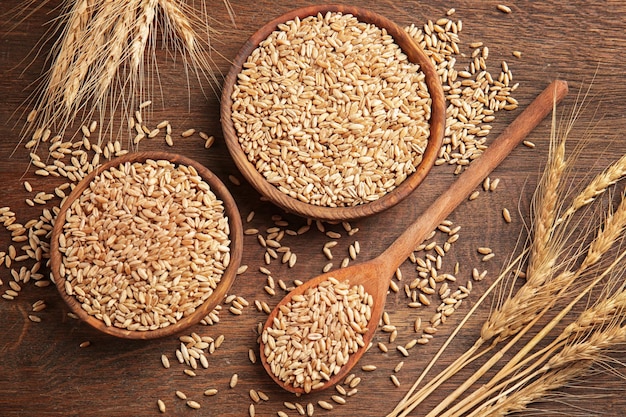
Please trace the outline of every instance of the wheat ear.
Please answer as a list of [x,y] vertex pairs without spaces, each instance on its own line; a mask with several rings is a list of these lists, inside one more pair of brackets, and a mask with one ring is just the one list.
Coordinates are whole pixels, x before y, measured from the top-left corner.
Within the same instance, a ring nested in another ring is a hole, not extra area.
[[615,212],[609,214],[604,224],[603,228],[599,229],[596,237],[591,243],[586,257],[583,261],[581,268],[590,267],[599,261],[603,254],[609,250],[617,239],[621,237],[625,227],[626,227],[626,196],[623,196],[619,206]]
[[[51,67],[48,84],[48,88],[55,90],[60,89],[72,62],[75,58],[73,47],[85,31],[93,5],[91,0],[79,0],[73,2],[72,8],[67,13],[68,19],[64,34],[60,39],[57,55]],[[58,48],[53,47],[53,51]]]
[[503,415],[516,411],[521,411],[529,404],[546,396],[549,392],[557,389],[585,373],[590,366],[604,360],[604,353],[615,346],[626,342],[626,326],[616,326],[615,323],[624,319],[624,310],[609,319],[613,324],[603,330],[593,332],[583,340],[573,342],[565,345],[561,350],[556,352],[552,349],[543,356],[548,359],[545,365],[531,373],[525,373],[519,382],[501,391],[498,395],[482,404],[467,417]]
[[602,194],[610,187],[626,176],[626,155],[624,155],[601,173],[596,176],[573,200],[569,207],[565,211],[557,223],[560,223],[573,214],[582,207],[591,203],[599,196]]
[[120,29],[117,25],[121,13],[130,13],[130,10],[114,2],[104,2],[95,10],[81,38],[77,39],[76,52],[76,59],[69,71],[63,93],[63,103],[65,108],[67,123],[74,118],[81,105],[94,96],[97,80],[100,75],[111,45],[110,35]]
[[135,13],[137,6],[137,1],[127,1],[126,7],[130,9],[127,11],[122,11],[112,33],[107,42],[107,50],[101,70],[101,74],[98,78],[97,90],[95,93],[96,104],[103,105],[109,94],[113,90],[111,86],[126,57],[124,55],[127,49],[128,35],[136,18]]
[[554,223],[557,218],[558,198],[562,175],[568,166],[565,157],[565,143],[570,129],[566,130],[562,137],[558,138],[558,131],[556,127],[556,110],[552,111],[552,125],[550,141],[550,148],[547,165],[543,176],[539,184],[533,205],[534,227],[530,251],[528,268],[526,272],[527,282],[537,285],[541,285],[542,281],[547,278],[548,274],[557,255],[554,251],[547,250],[551,245],[554,229]]
[[[525,344],[489,382],[484,384],[469,396],[459,402],[451,409],[440,415],[446,417],[460,415],[455,413],[463,412],[475,405],[494,391],[498,389],[497,384],[504,379],[517,372],[520,366],[528,362],[528,355],[564,318],[580,300],[588,294],[601,282],[608,276],[615,273],[617,267],[626,255],[626,250],[623,250],[603,272],[594,278],[564,307]],[[569,286],[565,286],[553,297],[553,301],[543,309],[541,313],[537,314],[534,320],[528,323],[523,330],[519,331],[507,345],[491,357],[486,364],[477,371],[463,384],[435,408],[428,416],[438,415],[462,393],[466,390],[502,358],[503,354],[511,348],[552,306],[557,300],[568,293]],[[579,268],[573,275],[579,276],[586,271]],[[541,361],[535,363],[534,367],[538,366]]]
[[131,44],[129,53],[130,59],[130,68],[131,74],[137,74],[140,70],[143,62],[145,50],[154,24],[158,4],[158,0],[142,0],[135,30],[134,37]]
[[182,40],[187,52],[191,54],[195,53],[197,46],[196,35],[191,23],[187,17],[183,12],[175,0],[158,0],[165,13],[173,29]]
[[545,374],[540,378],[532,381],[534,376],[528,377],[527,380],[522,381],[501,394],[493,400],[486,403],[472,412],[466,415],[466,417],[504,417],[515,412],[520,412],[526,409],[528,405],[543,398],[550,392],[561,388],[576,378],[581,377],[587,373],[592,363],[586,361],[573,363],[566,367]]
[[[565,345],[562,350],[551,357],[545,367],[555,369],[577,361],[591,360],[595,362],[599,360],[607,350],[626,341],[626,326],[611,326],[601,331],[595,331],[586,336],[584,340],[578,341]],[[625,317],[621,316],[615,319],[623,320]]]

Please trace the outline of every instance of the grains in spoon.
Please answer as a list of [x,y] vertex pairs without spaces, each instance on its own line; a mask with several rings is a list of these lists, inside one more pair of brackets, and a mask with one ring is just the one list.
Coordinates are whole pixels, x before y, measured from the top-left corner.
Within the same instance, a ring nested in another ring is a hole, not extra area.
[[340,282],[332,277],[316,286],[309,289],[302,295],[294,295],[288,303],[281,307],[271,327],[266,328],[262,335],[265,356],[273,374],[285,383],[308,392],[321,386],[335,374],[348,362],[349,356],[365,345],[363,339],[371,314],[373,299],[361,286],[350,286],[348,281]]

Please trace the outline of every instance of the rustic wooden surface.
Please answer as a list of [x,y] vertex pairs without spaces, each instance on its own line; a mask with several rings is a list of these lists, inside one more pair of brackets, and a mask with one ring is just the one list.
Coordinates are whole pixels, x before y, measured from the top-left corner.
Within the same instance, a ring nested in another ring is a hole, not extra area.
[[[239,317],[222,310],[219,325],[194,327],[198,335],[225,336],[225,342],[210,358],[210,367],[191,379],[173,357],[179,343],[175,337],[149,341],[116,340],[68,317],[68,310],[53,286],[41,289],[27,283],[14,301],[0,300],[0,416],[135,416],[158,415],[156,400],[163,399],[170,415],[247,416],[250,388],[266,392],[271,400],[257,405],[257,415],[268,416],[285,409],[283,401],[315,402],[331,397],[328,391],[299,399],[277,388],[259,365],[248,362],[248,348],[256,349],[256,324],[266,318],[251,305]],[[570,82],[570,93],[561,108],[570,112],[580,91],[592,84],[591,94],[572,138],[571,150],[584,138],[589,142],[579,156],[574,174],[578,179],[599,170],[626,152],[625,84],[623,51],[626,47],[626,6],[621,2],[554,1],[550,2],[520,1],[510,4],[513,14],[499,12],[495,1],[405,2],[384,0],[358,2],[404,25],[439,19],[453,6],[456,10],[455,18],[463,20],[462,45],[481,40],[490,50],[489,63],[495,72],[501,60],[507,61],[520,87],[514,95],[523,107],[554,79],[564,79]],[[413,348],[398,376],[403,385],[397,389],[388,378],[402,357],[395,349],[384,355],[374,348],[364,356],[361,363],[378,365],[376,372],[354,371],[363,379],[358,394],[329,412],[317,408],[315,415],[347,415],[380,416],[391,410],[469,306],[475,302],[512,252],[528,218],[529,201],[548,152],[549,122],[545,121],[529,136],[538,146],[533,150],[520,146],[491,176],[502,180],[497,190],[461,205],[449,219],[462,227],[461,237],[445,259],[444,268],[452,269],[455,261],[460,263],[459,281],[467,282],[473,267],[489,269],[489,278],[475,285],[468,302],[443,326],[429,345]],[[58,17],[60,0],[51,0],[17,25],[12,11],[1,15],[0,40],[0,206],[11,206],[21,223],[40,216],[42,207],[29,207],[24,200],[34,195],[24,190],[23,181],[28,179],[36,191],[52,190],[59,181],[35,176],[24,148],[19,145],[24,103],[35,89],[52,42],[43,38],[48,22]],[[187,86],[181,67],[163,55],[160,75],[166,103],[155,100],[151,122],[169,119],[175,129],[175,148],[168,148],[162,140],[142,143],[142,150],[172,150],[200,161],[227,181],[228,175],[238,175],[221,137],[217,94],[203,95],[194,80]],[[352,237],[344,237],[333,251],[341,261],[354,239],[361,243],[361,260],[379,254],[454,179],[450,167],[437,167],[409,199],[385,213],[351,223],[361,230]],[[227,11],[218,0],[209,5],[221,31],[213,41],[222,58],[216,58],[217,69],[225,75],[230,60],[256,27],[292,8],[312,4],[304,1],[232,1],[237,27],[230,25]],[[625,383],[613,374],[590,376],[583,387],[568,388],[566,397],[537,406],[541,415],[601,414],[614,416],[626,414]],[[270,267],[275,277],[289,282],[318,275],[326,261],[320,248],[329,238],[314,230],[303,236],[284,239],[299,257],[292,270],[276,262]],[[255,237],[246,238],[243,261],[250,269],[236,280],[231,292],[253,302],[256,298],[274,306],[278,299],[264,293],[263,252]],[[272,225],[272,216],[281,214],[296,229],[306,221],[284,214],[264,201],[246,184],[230,187],[244,219],[252,210],[257,213],[249,226],[264,229]],[[412,322],[420,315],[426,322],[433,310],[407,308],[404,293],[388,295],[387,310],[400,331],[397,345],[413,339]],[[463,350],[473,340],[488,307],[482,307],[440,363]],[[206,151],[200,138],[180,139],[179,132],[192,127],[216,136],[216,144]],[[505,128],[521,110],[499,113],[493,125],[493,137]],[[33,302],[44,299],[48,307],[38,314],[43,322],[35,324],[28,319]],[[173,394],[179,389],[202,405],[202,410],[191,410]],[[494,248],[496,257],[484,265],[475,249],[480,245]],[[508,207],[515,219],[510,225],[502,222],[501,208]],[[2,14],[27,1],[3,0]],[[10,243],[9,232],[0,228],[0,246],[5,249]],[[0,268],[3,293],[11,276],[7,267]],[[239,383],[233,390],[227,387],[232,373],[239,374]],[[202,396],[203,391],[214,386],[221,392],[215,397]],[[170,357],[172,369],[162,368],[160,354]],[[447,391],[443,388],[426,405],[437,404]],[[415,277],[415,270],[405,263],[404,277]],[[386,341],[388,336],[380,331],[374,341]],[[510,54],[515,50],[523,52],[520,60]],[[327,225],[332,230],[343,231],[340,225]],[[78,346],[84,341],[92,342],[86,349]],[[623,352],[615,357],[624,362]]]

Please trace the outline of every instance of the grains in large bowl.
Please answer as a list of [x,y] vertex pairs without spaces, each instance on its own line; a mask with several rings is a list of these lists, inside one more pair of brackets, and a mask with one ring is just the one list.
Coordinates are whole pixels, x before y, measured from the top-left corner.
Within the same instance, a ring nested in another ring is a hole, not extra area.
[[167,328],[192,315],[216,290],[231,259],[231,245],[229,221],[223,204],[193,166],[162,160],[149,159],[139,162],[125,162],[99,172],[65,212],[61,231],[58,237],[58,250],[62,256],[57,272],[63,280],[66,294],[76,299],[85,313],[103,322],[105,326],[131,331],[144,332]]
[[283,22],[249,55],[237,77],[231,97],[232,101],[231,117],[240,145],[249,161],[267,181],[283,193],[304,203],[324,207],[352,207],[378,200],[399,186],[420,164],[429,139],[429,120],[431,116],[431,97],[420,66],[411,62],[387,32],[374,24],[362,22],[349,13],[329,12]]

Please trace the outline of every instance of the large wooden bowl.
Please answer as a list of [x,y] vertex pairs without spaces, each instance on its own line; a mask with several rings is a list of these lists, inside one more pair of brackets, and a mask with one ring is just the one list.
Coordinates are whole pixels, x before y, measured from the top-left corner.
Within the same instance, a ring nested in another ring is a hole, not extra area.
[[[234,200],[226,187],[219,178],[208,169],[194,160],[186,157],[165,152],[140,152],[128,154],[104,163],[78,183],[61,208],[52,231],[50,256],[51,260],[51,270],[56,285],[63,299],[69,307],[79,318],[93,327],[103,332],[120,338],[133,339],[152,339],[179,333],[202,320],[221,302],[233,283],[241,260],[243,248],[243,229],[240,214]],[[62,255],[59,249],[59,237],[62,232],[65,221],[67,210],[75,199],[87,188],[96,175],[103,171],[127,162],[143,162],[149,159],[156,160],[167,160],[177,165],[193,166],[201,177],[208,183],[213,193],[223,202],[225,214],[228,218],[230,233],[230,262],[212,295],[191,314],[166,327],[154,330],[134,331],[106,325],[102,320],[88,314],[81,306],[80,302],[72,295],[67,294],[65,287],[65,277],[60,274]]]
[[[409,195],[424,179],[434,164],[443,141],[446,109],[445,98],[439,75],[430,59],[425,53],[404,30],[395,23],[384,17],[370,11],[357,7],[338,5],[318,5],[293,10],[267,23],[249,38],[238,53],[224,82],[221,100],[221,122],[226,143],[235,163],[245,178],[261,194],[286,211],[317,220],[330,221],[340,221],[361,218],[381,212],[395,205]],[[425,75],[425,79],[431,99],[430,137],[421,162],[413,173],[396,188],[375,201],[355,206],[334,208],[314,205],[303,202],[289,196],[265,180],[263,176],[247,158],[239,143],[239,139],[232,120],[232,95],[238,74],[242,71],[242,66],[254,49],[274,31],[278,25],[295,18],[303,18],[327,12],[339,12],[353,15],[360,21],[372,24],[385,29],[394,39],[412,63],[418,64]]]

